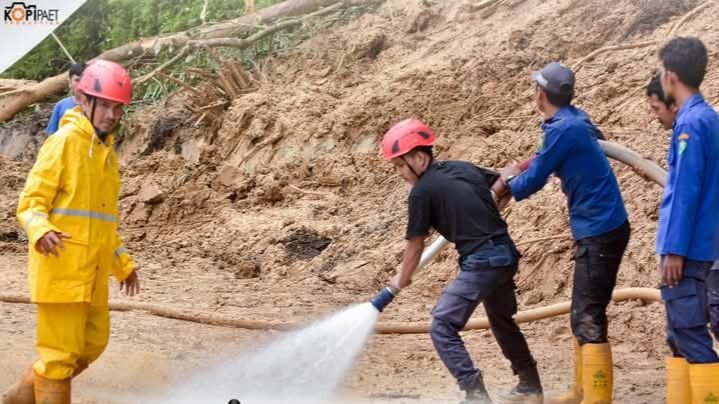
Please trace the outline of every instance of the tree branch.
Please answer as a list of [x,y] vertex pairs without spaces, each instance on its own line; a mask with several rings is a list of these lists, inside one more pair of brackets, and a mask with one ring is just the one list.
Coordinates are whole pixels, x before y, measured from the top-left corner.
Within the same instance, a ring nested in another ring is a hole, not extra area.
[[[341,4],[345,6],[362,5],[377,3],[385,0],[288,0],[260,10],[256,13],[220,23],[197,27],[190,30],[154,37],[143,38],[107,51],[93,59],[103,59],[120,62],[142,55],[147,51],[169,46],[180,48],[195,38],[202,38],[208,40],[214,38],[224,38],[228,35],[238,35],[251,31],[281,18],[294,17],[320,10],[320,12],[312,15],[321,15],[326,12],[334,11],[328,8]],[[0,121],[8,121],[16,114],[32,104],[40,101],[54,94],[64,91],[67,85],[67,72],[64,72],[17,91],[6,92],[0,100]],[[272,33],[267,31],[263,37]],[[244,44],[244,48],[250,45]]]
[[583,58],[578,61],[574,66],[575,73],[580,70],[580,69],[584,63],[593,59],[600,54],[608,52],[615,51],[633,49],[645,47],[658,44],[658,41],[647,41],[633,44],[623,45],[608,46],[597,49],[591,52]]
[[199,40],[190,40],[186,43],[192,47],[219,47],[223,46],[232,47],[243,49],[252,45],[256,42],[269,36],[277,32],[300,25],[308,19],[319,16],[325,15],[336,11],[342,8],[346,5],[344,1],[338,3],[302,17],[287,20],[278,23],[254,34],[246,38],[218,38]]
[[674,26],[669,32],[665,38],[670,38],[675,36],[681,26],[689,19],[697,14],[704,9],[713,4],[713,0],[709,0],[696,7],[692,10],[683,16]]
[[207,25],[206,21],[207,11],[209,0],[204,0],[203,8],[202,8],[200,16],[201,24],[203,26]]
[[53,31],[51,34],[52,36],[72,63],[75,64],[76,62],[64,45]]
[[[575,73],[580,70],[583,64],[593,59],[600,54],[612,51],[626,50],[650,46],[659,44],[659,41],[646,41],[646,42],[624,45],[607,46],[594,50],[576,63],[574,67]],[[676,23],[666,36],[666,38],[670,38],[676,35],[677,32],[686,21],[714,3],[714,0],[708,0],[687,13]]]
[[177,84],[191,92],[192,92],[198,95],[204,95],[200,91],[193,87],[183,81],[169,75],[165,74],[161,72],[157,72],[157,75],[164,79],[169,80]]
[[134,81],[134,85],[140,85],[154,77],[157,74],[166,68],[175,63],[180,59],[186,54],[188,50],[188,46],[186,45],[178,51],[177,54],[151,72],[135,80]]

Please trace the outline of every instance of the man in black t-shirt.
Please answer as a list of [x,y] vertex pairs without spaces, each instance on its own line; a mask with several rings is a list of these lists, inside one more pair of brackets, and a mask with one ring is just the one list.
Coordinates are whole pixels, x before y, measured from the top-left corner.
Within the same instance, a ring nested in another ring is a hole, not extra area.
[[424,246],[424,241],[432,227],[454,244],[459,254],[460,272],[444,291],[432,312],[431,338],[441,359],[467,396],[463,403],[487,404],[492,402],[484,386],[482,372],[475,367],[459,334],[478,305],[483,302],[495,338],[519,379],[518,385],[502,397],[504,403],[542,403],[542,389],[535,362],[529,350],[526,340],[513,319],[517,306],[513,277],[517,271],[519,254],[507,231],[507,225],[500,215],[490,190],[490,185],[498,178],[498,174],[461,161],[433,161],[432,147],[436,136],[426,125],[415,119],[409,119],[394,125],[384,137],[382,146],[385,159],[390,160],[402,177],[413,186],[409,198],[409,214],[406,238],[407,242],[400,272],[390,280],[390,285],[398,290],[409,285],[419,263]]

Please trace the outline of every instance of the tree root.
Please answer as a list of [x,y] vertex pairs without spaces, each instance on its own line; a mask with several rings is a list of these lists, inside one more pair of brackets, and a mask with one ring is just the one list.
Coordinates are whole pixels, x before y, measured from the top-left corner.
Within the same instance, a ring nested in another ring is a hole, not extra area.
[[[602,47],[591,52],[577,62],[574,66],[575,73],[580,70],[583,65],[597,56],[603,53],[614,51],[633,49],[655,45],[659,45],[659,41],[646,41],[646,42],[624,45],[618,45]],[[708,0],[687,13],[675,24],[666,36],[667,40],[675,35],[685,22],[715,2],[712,0]]]

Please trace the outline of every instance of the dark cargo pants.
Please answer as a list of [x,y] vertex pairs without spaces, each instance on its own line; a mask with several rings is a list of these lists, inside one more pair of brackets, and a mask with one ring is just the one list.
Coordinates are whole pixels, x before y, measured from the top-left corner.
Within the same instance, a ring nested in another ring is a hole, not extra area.
[[709,272],[706,282],[709,318],[710,327],[715,339],[719,342],[719,261],[717,261]]
[[606,310],[616,283],[617,275],[630,235],[630,224],[626,222],[618,228],[598,236],[577,240],[576,245],[575,266],[570,319],[573,334],[578,340],[580,345],[591,343],[599,344],[608,342],[608,323]]
[[455,378],[462,390],[472,390],[475,386],[478,372],[459,334],[460,330],[464,327],[479,303],[483,303],[492,331],[506,358],[510,360],[513,369],[519,370],[536,365],[523,335],[512,317],[517,312],[517,305],[513,277],[517,271],[519,255],[512,241],[506,236],[486,243],[481,250],[460,258],[460,271],[456,278],[448,285],[432,312],[434,318],[431,327],[430,334],[435,348],[444,364]]

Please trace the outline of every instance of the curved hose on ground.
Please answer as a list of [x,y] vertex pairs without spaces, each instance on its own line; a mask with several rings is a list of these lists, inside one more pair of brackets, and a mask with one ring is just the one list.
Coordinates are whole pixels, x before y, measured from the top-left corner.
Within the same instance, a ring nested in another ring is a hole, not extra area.
[[[164,307],[156,304],[139,302],[119,302],[110,304],[110,311],[143,311],[155,316],[184,321],[217,326],[258,330],[285,330],[297,328],[300,324],[291,322],[260,320],[242,320],[199,311],[191,311]],[[664,186],[668,173],[655,163],[641,157],[638,153],[618,144],[600,140],[599,143],[606,155],[644,173],[656,183]],[[564,302],[519,312],[514,317],[519,324],[570,313],[570,302]],[[379,322],[374,331],[379,334],[416,334],[429,332],[429,322]],[[651,302],[661,302],[659,290],[652,288],[626,288],[613,291],[612,299],[616,302],[628,300],[641,300]],[[420,268],[430,262],[448,242],[443,237],[439,237],[423,252],[420,264]],[[469,321],[463,330],[488,329],[490,324],[486,318],[478,318]],[[0,294],[0,301],[8,303],[30,304],[30,298],[23,296]],[[500,206],[505,206],[509,198],[500,201]]]
[[[516,323],[525,323],[557,316],[569,313],[571,304],[570,302],[563,302],[519,312],[515,316]],[[397,323],[379,322],[374,331],[379,334],[415,334],[428,333],[430,330],[430,324],[425,322],[410,323],[410,322]],[[654,288],[640,288],[627,288],[615,290],[612,295],[613,302],[620,302],[628,300],[640,300],[648,302],[660,302],[661,298],[659,290]],[[472,330],[489,329],[489,322],[487,318],[477,318],[469,321],[463,330]]]
[[[299,328],[303,323],[266,320],[251,320],[241,319],[204,312],[164,307],[156,304],[140,302],[114,302],[109,305],[110,310],[123,312],[132,311],[142,311],[154,316],[208,325],[256,330],[287,330]],[[570,309],[570,302],[562,302],[543,307],[518,312],[515,318],[518,323],[530,322],[569,313]],[[431,325],[427,322],[379,322],[374,329],[377,334],[415,334],[428,333]],[[641,300],[650,302],[661,301],[659,290],[652,288],[627,288],[614,291],[612,298],[616,303],[627,300]],[[463,330],[489,329],[489,321],[485,318],[471,319]],[[24,296],[0,294],[0,301],[8,303],[31,304],[30,299]]]

